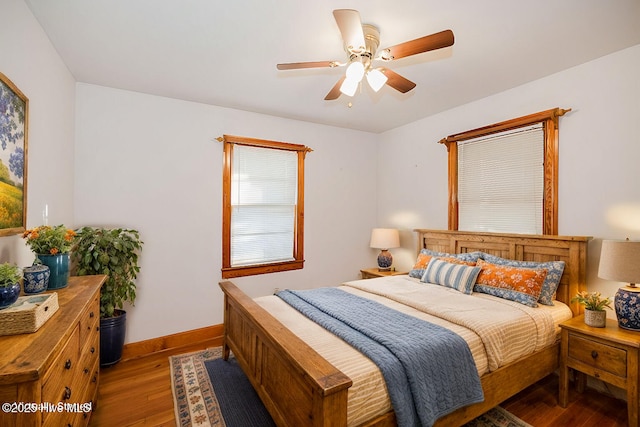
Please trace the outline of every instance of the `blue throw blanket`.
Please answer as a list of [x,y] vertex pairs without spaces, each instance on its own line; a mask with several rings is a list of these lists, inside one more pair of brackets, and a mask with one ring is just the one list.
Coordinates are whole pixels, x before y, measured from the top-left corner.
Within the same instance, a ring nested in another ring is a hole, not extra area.
[[485,400],[476,367],[467,343],[460,336],[445,328],[410,316],[371,300],[366,299],[335,288],[319,288],[305,291],[284,290],[277,293],[280,298],[314,321],[341,338],[371,359],[380,369],[385,380],[399,426],[432,426],[437,419],[461,407]]

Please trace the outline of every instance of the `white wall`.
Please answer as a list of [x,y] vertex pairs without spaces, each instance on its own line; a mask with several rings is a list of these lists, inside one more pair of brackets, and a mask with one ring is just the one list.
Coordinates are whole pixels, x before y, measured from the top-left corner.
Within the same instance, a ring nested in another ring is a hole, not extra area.
[[373,265],[375,255],[368,247],[369,232],[376,224],[377,135],[302,122],[85,84],[77,84],[75,192],[75,218],[78,225],[118,226],[138,229],[144,242],[138,286],[138,298],[134,307],[128,309],[128,331],[126,341],[133,342],[214,324],[222,324],[222,294],[217,284],[221,280],[222,146],[215,138],[227,134],[283,141],[307,145],[315,150],[307,155],[305,166],[305,266],[303,270],[242,278],[234,280],[249,296],[267,295],[276,287],[306,288],[337,283],[358,278],[359,269]]
[[[73,228],[74,126],[75,81],[26,5],[22,0],[1,0],[0,5],[0,69],[29,99],[27,202],[27,228],[43,224],[42,212],[46,204],[49,208],[49,224],[54,225],[62,223]],[[13,262],[23,266],[30,265],[34,257],[25,245],[20,235],[0,237],[0,262]]]
[[638,166],[640,157],[640,45],[627,49],[493,96],[438,114],[382,134],[378,156],[379,168],[378,208],[379,222],[405,229],[402,249],[394,250],[400,268],[410,268],[415,256],[415,243],[411,232],[413,228],[447,228],[447,153],[445,147],[436,142],[448,135],[556,107],[573,109],[560,120],[559,187],[559,235],[583,235],[595,237],[589,245],[587,288],[612,296],[620,284],[607,282],[596,277],[602,239],[631,237],[640,240],[640,178]]
[[[137,305],[129,309],[128,343],[222,322],[219,266],[221,261],[221,145],[213,140],[224,133],[306,144],[315,150],[306,157],[305,270],[237,279],[237,283],[252,297],[269,293],[276,287],[309,287],[333,284],[357,277],[358,269],[374,264],[375,252],[368,248],[369,232],[373,226],[393,226],[403,229],[402,248],[393,250],[396,267],[409,269],[415,256],[415,240],[411,230],[416,227],[447,228],[447,150],[436,141],[450,134],[555,107],[574,109],[560,120],[560,233],[596,237],[590,245],[588,288],[613,295],[618,285],[596,278],[601,238],[640,238],[640,188],[636,166],[640,157],[640,45],[379,135],[358,132],[83,84],[77,85],[23,0],[3,0],[0,4],[0,68],[30,99],[28,202],[28,227],[41,224],[44,205],[49,205],[49,224],[125,226],[139,229],[145,241]],[[0,238],[0,260],[26,265],[34,258],[18,236]]]

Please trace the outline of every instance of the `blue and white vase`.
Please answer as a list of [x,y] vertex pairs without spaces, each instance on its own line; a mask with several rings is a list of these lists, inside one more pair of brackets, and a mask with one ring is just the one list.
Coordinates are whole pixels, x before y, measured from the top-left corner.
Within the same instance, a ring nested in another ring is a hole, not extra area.
[[46,291],[48,286],[50,274],[50,270],[48,266],[41,264],[37,264],[23,268],[23,289],[25,294],[37,294]]
[[615,296],[614,304],[619,326],[621,328],[636,331],[640,331],[640,288],[620,287]]

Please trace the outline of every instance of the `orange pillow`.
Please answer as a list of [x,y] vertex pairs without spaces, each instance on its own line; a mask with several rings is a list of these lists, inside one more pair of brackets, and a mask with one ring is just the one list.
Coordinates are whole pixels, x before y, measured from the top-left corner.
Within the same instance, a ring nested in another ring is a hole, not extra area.
[[437,257],[437,259],[450,263],[454,264],[458,264],[470,266],[476,266],[476,262],[470,261],[466,261],[458,258],[452,257]]
[[420,253],[417,258],[416,262],[413,268],[413,270],[425,270],[429,262],[432,258],[432,257],[433,256],[422,253]]
[[519,302],[533,307],[537,307],[537,301],[542,291],[542,286],[547,274],[547,269],[542,269],[520,268],[503,265],[491,264],[479,258],[477,264],[482,269],[477,277],[476,286],[473,291],[482,292],[503,298]]

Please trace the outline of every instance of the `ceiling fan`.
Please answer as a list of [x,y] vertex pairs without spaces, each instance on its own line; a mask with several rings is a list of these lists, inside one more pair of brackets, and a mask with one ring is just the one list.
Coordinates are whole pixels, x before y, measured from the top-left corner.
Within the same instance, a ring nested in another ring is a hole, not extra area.
[[379,29],[371,24],[362,24],[359,12],[351,9],[337,9],[332,12],[341,33],[348,59],[345,63],[337,61],[325,61],[286,63],[277,64],[277,70],[287,70],[309,68],[337,67],[348,65],[344,76],[342,76],[326,96],[324,100],[336,100],[342,93],[353,97],[359,84],[365,76],[372,89],[377,92],[386,84],[402,93],[406,93],[414,88],[416,84],[393,71],[384,67],[374,67],[372,62],[377,60],[386,62],[450,46],[454,44],[454,33],[450,30],[446,30],[389,47],[378,51],[379,41]]

